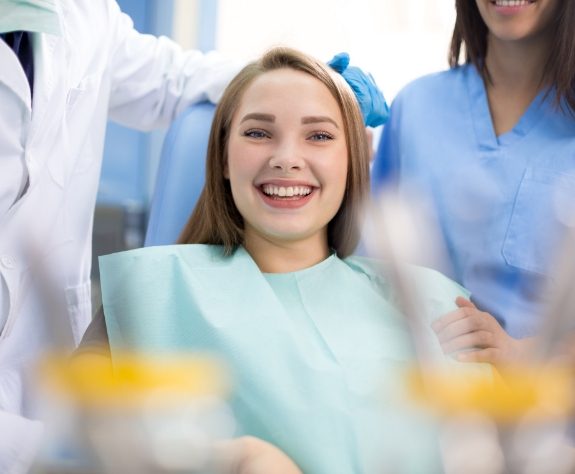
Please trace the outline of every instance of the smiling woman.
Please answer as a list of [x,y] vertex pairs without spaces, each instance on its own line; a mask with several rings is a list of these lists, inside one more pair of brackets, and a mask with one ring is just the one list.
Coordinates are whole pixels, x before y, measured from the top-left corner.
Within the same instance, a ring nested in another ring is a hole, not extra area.
[[[332,248],[342,257],[348,256],[357,246],[359,212],[368,193],[369,171],[369,151],[361,114],[353,94],[342,78],[317,61],[294,51],[281,55],[277,48],[247,67],[232,81],[220,103],[214,119],[208,154],[215,158],[207,163],[207,183],[195,209],[180,238],[179,243],[198,243],[223,245],[228,253],[241,244],[252,250],[252,245],[266,245],[271,240],[291,242],[289,249],[279,244],[288,254],[285,258],[305,267],[324,259]],[[299,196],[284,197],[298,188]],[[250,252],[258,264],[257,252]]]
[[[309,262],[299,261],[298,265],[310,266],[325,259],[329,254],[327,226],[339,209],[345,193],[348,157],[342,117],[336,100],[319,80],[305,73],[288,69],[277,69],[257,78],[245,91],[241,104],[232,121],[225,176],[229,180],[234,201],[244,220],[244,246],[255,257],[260,249],[283,242],[289,242],[296,254],[313,256]],[[263,271],[274,270],[268,258],[254,258]],[[256,111],[274,111],[272,115]]]
[[[317,474],[378,472],[387,460],[397,461],[399,451],[404,474],[439,470],[433,427],[398,408],[397,401],[405,399],[403,375],[414,359],[406,321],[395,306],[396,297],[378,262],[350,255],[358,241],[358,220],[367,195],[369,154],[363,119],[352,90],[339,75],[312,57],[290,49],[276,48],[242,70],[228,86],[216,110],[209,141],[206,185],[180,240],[181,245],[144,248],[100,258],[104,313],[94,324],[106,324],[112,357],[126,349],[148,352],[183,351],[208,351],[221,357],[231,370],[235,384],[230,402],[239,426],[238,435],[251,435],[279,447],[306,472]],[[432,320],[453,309],[456,296],[466,295],[465,290],[437,273],[415,268],[407,270],[421,294],[421,314]],[[428,323],[424,330],[433,353],[446,365],[457,364],[442,358],[439,344]]]

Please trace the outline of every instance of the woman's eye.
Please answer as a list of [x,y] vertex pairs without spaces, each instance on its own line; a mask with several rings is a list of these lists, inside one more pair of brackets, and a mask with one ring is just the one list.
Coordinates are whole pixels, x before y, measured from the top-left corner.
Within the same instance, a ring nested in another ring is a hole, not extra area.
[[334,137],[330,133],[322,131],[323,132],[314,132],[310,137],[311,140],[316,141],[325,141],[332,140]]
[[267,138],[271,137],[269,133],[263,130],[259,129],[248,129],[250,130],[246,130],[243,134],[244,136],[257,139]]

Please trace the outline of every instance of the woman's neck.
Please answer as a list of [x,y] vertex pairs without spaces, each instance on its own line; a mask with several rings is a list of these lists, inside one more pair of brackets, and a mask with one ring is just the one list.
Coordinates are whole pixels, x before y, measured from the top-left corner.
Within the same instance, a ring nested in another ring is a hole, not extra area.
[[325,235],[317,235],[305,240],[291,241],[282,241],[270,239],[257,235],[246,235],[245,239],[244,246],[247,251],[256,263],[261,271],[265,273],[286,273],[301,270],[317,264],[326,259],[330,253],[327,243],[327,239]]
[[550,39],[543,35],[528,39],[517,41],[505,41],[497,39],[493,35],[489,35],[486,62],[494,86],[514,90],[518,88],[531,90],[540,88],[548,55],[550,50]]
[[490,35],[488,41],[486,64],[491,81],[486,83],[488,99],[495,132],[499,135],[512,129],[519,120],[543,86],[543,80],[546,62],[549,50],[549,42],[546,38],[541,36],[520,41],[502,41]]

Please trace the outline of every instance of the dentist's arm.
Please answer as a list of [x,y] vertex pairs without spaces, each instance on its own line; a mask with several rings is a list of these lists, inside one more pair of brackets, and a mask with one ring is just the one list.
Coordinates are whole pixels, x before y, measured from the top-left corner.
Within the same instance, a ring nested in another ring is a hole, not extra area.
[[107,38],[111,87],[109,107],[109,115],[111,119],[123,125],[142,130],[149,130],[162,126],[167,126],[175,117],[192,104],[207,100],[216,104],[228,83],[244,65],[244,61],[234,60],[213,51],[204,54],[198,50],[183,50],[180,45],[165,36],[157,37],[136,31],[131,19],[121,11],[115,0],[108,0],[109,8],[109,31],[100,37]]

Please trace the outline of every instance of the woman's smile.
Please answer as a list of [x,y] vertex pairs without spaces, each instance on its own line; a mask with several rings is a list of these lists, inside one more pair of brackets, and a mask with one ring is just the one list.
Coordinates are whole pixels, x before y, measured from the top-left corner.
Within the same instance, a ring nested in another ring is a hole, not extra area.
[[542,34],[549,36],[551,32],[551,26],[559,4],[559,0],[476,0],[479,12],[489,31],[490,39],[505,42],[521,42],[525,40],[529,43],[531,39]]
[[491,0],[490,4],[491,3],[494,7],[496,12],[502,15],[511,15],[516,14],[528,8],[536,2],[536,0]]
[[261,195],[263,200],[266,204],[275,208],[290,209],[300,208],[309,202],[313,198],[315,191],[319,188],[306,184],[299,184],[298,182],[290,183],[284,183],[280,184],[268,182],[257,187]]

